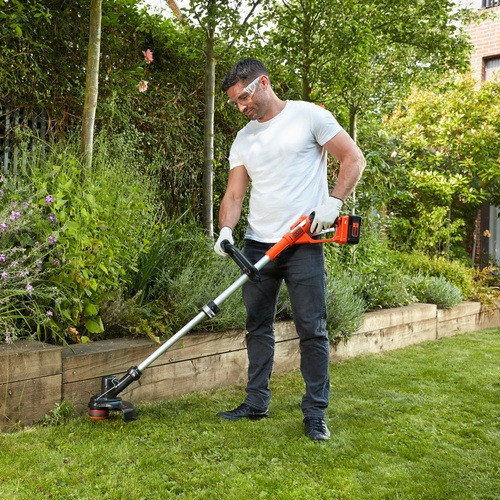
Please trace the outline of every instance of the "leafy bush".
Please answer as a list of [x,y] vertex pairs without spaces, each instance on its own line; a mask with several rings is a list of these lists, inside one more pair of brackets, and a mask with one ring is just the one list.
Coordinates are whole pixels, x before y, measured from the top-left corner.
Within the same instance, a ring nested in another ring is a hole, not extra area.
[[[99,313],[101,304],[113,296],[130,281],[136,270],[137,258],[148,249],[148,237],[154,227],[156,215],[148,179],[140,172],[140,162],[135,153],[134,145],[116,136],[112,142],[104,138],[96,142],[94,167],[91,171],[84,171],[80,163],[77,144],[72,142],[59,144],[46,152],[22,150],[20,164],[25,164],[25,171],[4,179],[3,186],[2,234],[0,240],[0,248],[5,274],[14,267],[16,252],[23,255],[16,265],[23,263],[24,267],[16,279],[25,280],[16,284],[5,276],[0,288],[0,303],[9,305],[1,321],[8,322],[17,336],[35,332],[38,339],[60,343],[98,336],[103,332],[103,324]],[[12,291],[14,283],[17,291],[15,296]]]
[[[169,282],[166,307],[168,311],[167,324],[171,333],[174,333],[186,324],[198,314],[204,305],[214,299],[233,283],[237,280],[240,275],[239,268],[229,259],[220,260],[213,257],[201,265],[200,259],[195,256],[187,261],[183,270]],[[245,319],[246,315],[240,291],[235,291],[220,307],[220,312],[213,318],[200,324],[198,330],[221,331],[232,329],[243,329],[245,325]],[[213,254],[213,250],[207,246],[207,252]]]
[[364,299],[356,293],[356,287],[352,280],[352,276],[345,272],[340,272],[336,277],[328,279],[327,286],[327,306],[328,320],[327,324],[330,340],[334,342],[340,341],[341,339],[345,341],[362,326],[363,314],[367,308]]
[[415,297],[411,294],[410,278],[407,274],[401,273],[398,269],[393,267],[388,263],[375,267],[363,267],[358,270],[357,283],[358,287],[356,293],[363,298],[368,311],[381,308],[394,307],[401,307],[415,302]]
[[443,257],[430,257],[421,253],[414,252],[410,253],[394,252],[394,265],[411,275],[417,275],[422,274],[430,276],[441,277],[445,278],[448,282],[456,286],[459,290],[464,299],[470,298],[473,292],[474,270],[470,268],[458,261],[450,261]]
[[488,307],[492,307],[497,308],[500,301],[500,267],[496,266],[489,266],[481,270],[477,270],[474,279],[472,299],[477,300]]
[[399,266],[394,265],[393,253],[388,247],[388,242],[383,232],[373,224],[367,217],[363,222],[360,243],[355,246],[346,245],[342,247],[337,246],[327,247],[327,267],[332,276],[341,276],[349,282],[356,296],[360,298],[365,305],[365,310],[372,310],[385,307],[395,307],[407,305],[415,300],[409,289],[409,276],[405,273],[401,273]]
[[419,302],[424,303],[436,304],[438,308],[445,309],[453,307],[459,304],[463,299],[460,290],[456,286],[452,284],[443,277],[426,276],[420,275],[413,280],[413,292]]
[[0,175],[1,186],[0,195],[2,202],[0,213],[0,339],[11,342],[19,338],[31,337],[34,333],[38,338],[50,337],[53,330],[56,337],[60,337],[60,327],[57,321],[64,313],[65,304],[71,303],[71,295],[65,287],[56,285],[51,281],[57,273],[66,268],[67,264],[58,247],[59,228],[51,206],[53,201],[52,196],[37,192],[32,186],[20,179],[9,180]]

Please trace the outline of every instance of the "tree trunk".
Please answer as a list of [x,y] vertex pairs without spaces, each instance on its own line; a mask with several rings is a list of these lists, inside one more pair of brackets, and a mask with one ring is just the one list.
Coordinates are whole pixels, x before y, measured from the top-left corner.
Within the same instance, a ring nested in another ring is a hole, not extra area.
[[302,29],[303,34],[302,39],[302,51],[304,56],[302,63],[302,82],[301,99],[308,102],[311,102],[311,91],[312,91],[310,82],[311,62],[310,54],[311,52],[311,31],[312,31],[310,14],[308,7],[304,11],[304,19]]
[[84,163],[87,168],[90,168],[92,164],[93,140],[95,116],[97,104],[100,49],[101,31],[102,5],[102,0],[91,0],[90,5],[90,25],[87,64],[86,83],[83,113],[80,151],[84,159]]
[[[350,108],[349,130],[349,134],[356,143],[357,131],[357,121],[356,123],[357,115],[357,111],[352,105]],[[354,215],[356,206],[356,189],[354,189],[351,194],[353,202],[351,213]]]
[[202,216],[203,222],[203,226],[205,233],[208,237],[213,238],[213,174],[214,152],[214,105],[215,83],[215,72],[216,62],[214,54],[215,33],[215,29],[210,29],[207,37],[206,58],[205,102],[204,125],[204,155],[203,178],[203,212]]

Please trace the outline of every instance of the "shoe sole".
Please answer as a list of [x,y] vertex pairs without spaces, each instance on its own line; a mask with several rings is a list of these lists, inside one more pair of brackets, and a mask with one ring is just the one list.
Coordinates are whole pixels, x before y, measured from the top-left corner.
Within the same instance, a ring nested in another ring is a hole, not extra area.
[[217,416],[224,419],[232,421],[237,421],[246,418],[250,420],[258,420],[269,417],[269,414],[260,414],[248,416],[238,416],[236,417],[232,416],[222,413],[218,413]]
[[306,434],[311,440],[318,441],[326,441],[330,439],[330,436],[328,435],[317,435],[313,436]]

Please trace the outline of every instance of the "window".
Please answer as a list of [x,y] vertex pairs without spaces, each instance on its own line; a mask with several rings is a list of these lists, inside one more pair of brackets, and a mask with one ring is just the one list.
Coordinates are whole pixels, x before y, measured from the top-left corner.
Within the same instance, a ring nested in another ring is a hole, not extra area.
[[500,80],[500,56],[484,60],[484,81],[490,81],[494,79]]
[[482,8],[490,8],[498,6],[500,6],[500,0],[482,0]]

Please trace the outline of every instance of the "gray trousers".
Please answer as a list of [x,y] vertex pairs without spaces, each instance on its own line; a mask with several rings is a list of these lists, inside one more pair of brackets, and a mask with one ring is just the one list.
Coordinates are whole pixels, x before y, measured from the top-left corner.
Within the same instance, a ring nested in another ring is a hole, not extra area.
[[[301,407],[304,416],[323,417],[329,401],[330,384],[329,371],[329,342],[326,327],[326,275],[323,248],[323,244],[302,244],[290,247],[262,269],[260,282],[249,281],[243,285],[243,299],[247,313],[246,330],[247,353],[249,362],[246,403],[258,409],[268,409],[271,397],[271,392],[269,384],[273,366],[275,342],[274,333],[274,323],[280,286],[284,280],[289,293],[295,326],[299,337],[301,358],[300,367],[305,384],[305,393],[302,399]],[[258,261],[272,245],[246,239],[244,253],[252,264]]]

